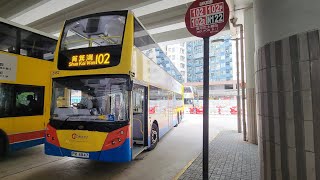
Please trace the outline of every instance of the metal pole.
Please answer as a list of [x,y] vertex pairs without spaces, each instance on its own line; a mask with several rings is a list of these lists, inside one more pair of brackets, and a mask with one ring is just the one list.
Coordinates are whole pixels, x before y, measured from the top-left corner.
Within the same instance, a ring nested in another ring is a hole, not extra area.
[[246,141],[246,116],[245,99],[246,99],[245,94],[245,86],[244,67],[244,39],[243,35],[244,29],[242,24],[236,24],[236,22],[234,21],[232,21],[233,26],[236,27],[240,27],[240,32],[241,56],[241,70],[242,88],[242,103],[243,125],[243,140]]
[[239,44],[238,40],[240,39],[237,38],[235,39],[236,43],[236,63],[237,73],[236,71],[237,75],[237,121],[238,129],[238,133],[241,133],[241,114],[240,97],[240,88],[239,71]]
[[244,25],[240,24],[240,33],[241,49],[241,72],[242,88],[242,103],[243,119],[243,140],[246,141],[246,116],[245,99],[246,99],[245,94],[245,85],[244,68],[244,45],[243,30],[243,26]]
[[203,38],[204,42],[204,57],[203,62],[204,66],[203,71],[203,178],[204,180],[208,180],[209,179],[208,175],[209,163],[209,151],[208,153],[209,147],[209,37],[205,37],[207,38]]

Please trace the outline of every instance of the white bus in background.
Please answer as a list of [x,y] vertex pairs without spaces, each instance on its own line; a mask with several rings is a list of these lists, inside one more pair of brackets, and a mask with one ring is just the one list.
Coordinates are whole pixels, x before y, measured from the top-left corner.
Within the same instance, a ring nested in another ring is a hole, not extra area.
[[[193,113],[194,108],[200,108],[199,105],[199,96],[196,88],[191,86],[185,86],[184,89],[184,100],[185,112],[188,113]],[[201,108],[202,110],[202,107]]]

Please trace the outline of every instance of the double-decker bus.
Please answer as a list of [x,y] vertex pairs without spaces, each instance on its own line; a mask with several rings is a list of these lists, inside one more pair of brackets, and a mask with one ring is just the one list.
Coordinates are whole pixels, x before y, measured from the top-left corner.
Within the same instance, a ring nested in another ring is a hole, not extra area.
[[200,108],[199,103],[198,104],[199,98],[198,93],[196,88],[192,86],[185,86],[184,89],[184,103],[186,111],[193,114],[194,113],[202,113],[202,108]]
[[50,104],[50,99],[49,95],[51,82],[50,72],[53,65],[53,60],[55,48],[57,43],[57,39],[36,30],[13,23],[4,19],[0,18],[0,156],[4,156],[6,152],[22,149],[44,143],[46,125],[50,114],[49,108],[45,108]]
[[170,129],[178,124],[182,117],[183,107],[183,86],[175,79],[144,54],[148,49],[157,48],[158,46],[140,23],[130,11],[115,11],[88,15],[71,19],[66,21],[58,43],[54,64],[54,68],[52,80],[53,86],[51,112],[50,120],[47,126],[45,148],[46,155],[74,157],[109,162],[128,162],[135,158],[138,154],[147,149],[151,150],[155,148],[160,138],[166,134]]

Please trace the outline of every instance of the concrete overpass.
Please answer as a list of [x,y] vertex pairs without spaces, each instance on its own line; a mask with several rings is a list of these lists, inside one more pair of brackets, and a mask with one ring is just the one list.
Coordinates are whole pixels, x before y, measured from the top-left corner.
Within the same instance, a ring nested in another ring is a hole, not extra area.
[[[24,1],[14,0],[0,0],[0,17],[2,17],[20,24],[29,26],[44,32],[55,35],[58,35],[65,20],[74,17],[92,13],[115,10],[128,9],[132,10],[144,25],[158,43],[177,40],[184,40],[193,36],[187,31],[184,22],[184,16],[188,6],[195,0],[116,0],[118,1],[110,0],[28,0]],[[233,10],[242,8],[248,4],[251,0],[227,0],[231,11],[231,17],[235,14]],[[234,31],[232,27],[228,24],[225,29],[221,34],[228,33],[230,29]]]

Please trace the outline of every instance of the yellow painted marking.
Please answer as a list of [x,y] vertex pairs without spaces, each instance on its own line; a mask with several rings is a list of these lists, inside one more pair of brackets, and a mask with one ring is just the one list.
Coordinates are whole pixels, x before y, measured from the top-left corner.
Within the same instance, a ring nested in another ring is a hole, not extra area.
[[178,174],[174,177],[174,180],[178,180],[181,175],[187,170],[196,159],[199,155],[198,155],[192,159]]

